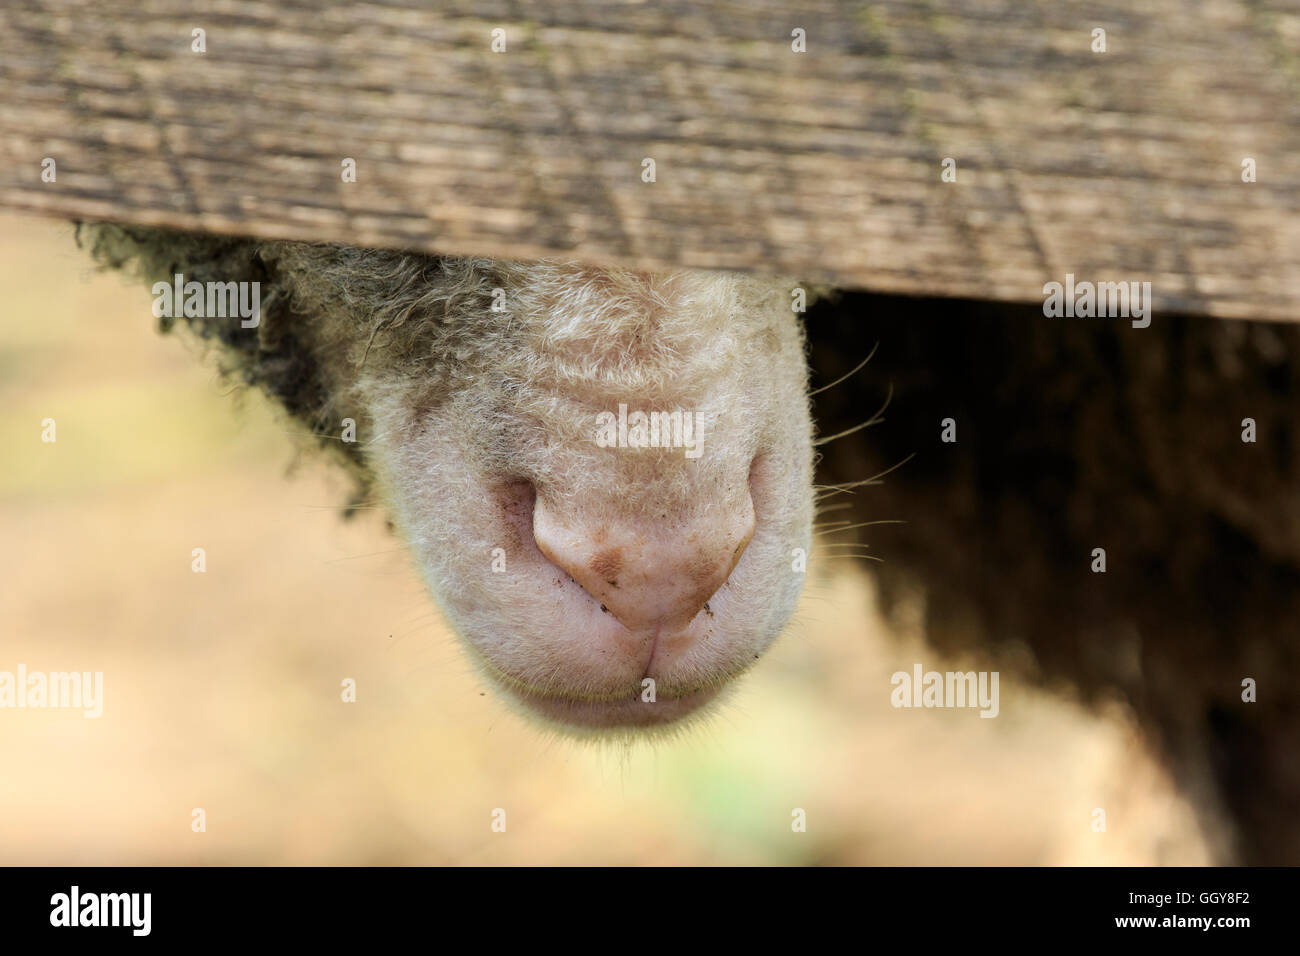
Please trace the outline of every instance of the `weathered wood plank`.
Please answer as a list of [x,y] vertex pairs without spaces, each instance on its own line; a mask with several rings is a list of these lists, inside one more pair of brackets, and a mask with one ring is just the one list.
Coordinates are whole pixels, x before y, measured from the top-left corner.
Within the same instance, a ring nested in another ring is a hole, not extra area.
[[[347,4],[222,0],[192,14],[174,0],[10,0],[0,10],[0,206],[37,213],[496,256],[567,255],[646,268],[677,265],[756,269],[877,290],[1035,301],[1051,279],[1150,280],[1158,309],[1286,320],[1300,317],[1300,9],[1294,0],[1154,0],[1136,6],[1071,0],[843,3],[556,2],[452,1],[432,10],[413,0]],[[940,181],[942,158],[957,160],[957,182]],[[1244,157],[1257,161],[1258,182],[1241,182]],[[1106,29],[1107,53],[1090,50],[1094,27]],[[790,50],[794,28],[807,31],[807,53]],[[206,53],[191,52],[192,29],[206,30]],[[357,182],[341,181],[343,158],[356,159]],[[57,161],[57,181],[40,178],[44,156]],[[490,49],[495,28],[505,29],[506,53]],[[656,182],[641,181],[645,157],[656,162]]]

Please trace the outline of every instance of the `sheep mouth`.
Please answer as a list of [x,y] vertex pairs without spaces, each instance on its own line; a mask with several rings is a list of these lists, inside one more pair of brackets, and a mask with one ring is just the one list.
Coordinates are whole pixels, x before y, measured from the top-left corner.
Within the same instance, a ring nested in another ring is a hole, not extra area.
[[505,685],[509,699],[557,729],[581,736],[589,736],[612,731],[642,731],[674,725],[686,718],[697,714],[717,699],[722,688],[719,684],[674,696],[657,695],[654,701],[645,700],[639,688],[626,696],[595,699],[573,695],[543,693],[516,685]]

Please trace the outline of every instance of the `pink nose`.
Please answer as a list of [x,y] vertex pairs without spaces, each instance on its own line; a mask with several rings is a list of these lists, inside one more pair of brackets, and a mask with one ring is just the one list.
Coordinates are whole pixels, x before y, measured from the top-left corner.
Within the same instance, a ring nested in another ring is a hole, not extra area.
[[685,627],[727,580],[753,535],[755,523],[752,501],[747,492],[736,506],[711,512],[707,520],[663,531],[649,522],[643,525],[603,523],[590,528],[566,519],[539,497],[534,510],[533,532],[538,548],[554,565],[563,570],[631,632],[661,631],[671,632]]

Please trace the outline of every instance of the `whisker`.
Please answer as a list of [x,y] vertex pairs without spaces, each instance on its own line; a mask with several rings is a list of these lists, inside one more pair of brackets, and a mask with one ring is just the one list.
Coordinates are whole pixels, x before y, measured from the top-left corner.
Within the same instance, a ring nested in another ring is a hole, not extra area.
[[903,465],[915,457],[916,453],[914,452],[894,465],[869,478],[837,485],[823,486],[829,490],[823,495],[818,498],[823,498],[862,486],[875,484],[882,478]]
[[876,352],[879,346],[879,341],[877,341],[866,358],[856,366],[849,372],[834,381],[808,393],[810,397],[818,394],[840,384],[858,372],[869,362]]
[[860,424],[830,436],[824,437],[813,442],[814,446],[820,446],[849,435],[869,426],[885,421],[881,416],[892,400],[894,386],[890,383],[885,401],[877,412],[868,420]]
[[321,562],[327,564],[360,559],[382,555],[401,552],[405,552],[407,549],[403,547],[388,549],[365,554],[351,555],[329,560]]
[[817,535],[834,534],[846,531],[875,525],[888,524],[902,524],[907,522],[901,519],[881,519],[883,520],[868,521],[828,530],[816,532]]

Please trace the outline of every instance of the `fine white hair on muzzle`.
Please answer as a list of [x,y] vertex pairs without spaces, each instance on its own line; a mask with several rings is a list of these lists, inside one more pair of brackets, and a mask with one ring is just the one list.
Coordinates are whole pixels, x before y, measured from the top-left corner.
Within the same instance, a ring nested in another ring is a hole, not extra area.
[[[658,728],[699,710],[760,657],[788,622],[801,588],[812,523],[812,442],[804,338],[788,283],[733,274],[686,271],[650,274],[555,261],[525,263],[433,256],[334,245],[243,240],[94,224],[81,230],[101,262],[132,266],[148,280],[258,281],[263,313],[256,329],[210,314],[176,318],[219,344],[226,370],[269,392],[347,462],[365,488],[382,499],[438,602],[484,674],[531,714],[573,731],[593,733]],[[346,420],[352,423],[356,441],[340,440]]]
[[563,725],[594,730],[667,724],[696,709],[761,655],[789,619],[803,579],[790,555],[808,547],[811,518],[811,446],[802,337],[784,290],[741,277],[692,273],[646,276],[554,263],[502,267],[494,274],[509,308],[503,315],[473,317],[482,333],[457,355],[456,386],[435,401],[412,401],[415,382],[381,363],[362,370],[359,393],[378,437],[373,454],[379,482],[432,590],[488,674],[533,711]]

